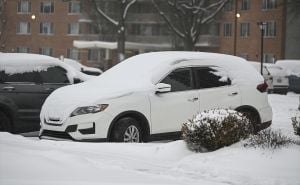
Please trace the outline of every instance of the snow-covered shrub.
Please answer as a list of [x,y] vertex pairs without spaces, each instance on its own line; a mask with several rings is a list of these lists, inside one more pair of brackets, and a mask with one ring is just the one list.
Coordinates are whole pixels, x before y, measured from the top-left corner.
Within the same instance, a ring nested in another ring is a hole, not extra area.
[[267,148],[271,148],[275,149],[278,148],[294,143],[294,141],[286,136],[282,135],[283,134],[279,131],[274,131],[270,129],[266,129],[259,132],[255,135],[251,135],[244,145],[246,147],[256,147]]
[[199,114],[194,118],[183,124],[182,129],[182,135],[183,139],[187,144],[188,148],[194,151],[198,152],[202,152],[213,151],[225,146],[228,146],[243,139],[247,138],[252,131],[251,125],[249,119],[244,116],[236,111],[232,110],[222,109],[215,109],[213,110],[205,111]]
[[300,114],[296,115],[296,116],[291,118],[292,120],[292,124],[294,129],[294,133],[299,136],[300,136]]

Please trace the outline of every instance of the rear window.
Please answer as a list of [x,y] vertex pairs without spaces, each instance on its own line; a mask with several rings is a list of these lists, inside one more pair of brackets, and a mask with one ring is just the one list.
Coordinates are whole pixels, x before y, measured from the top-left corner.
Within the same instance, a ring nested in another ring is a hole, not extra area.
[[12,74],[8,74],[3,71],[0,71],[0,82],[3,83],[39,83],[41,82],[39,77],[38,72],[28,72]]
[[41,71],[40,73],[43,83],[56,83],[54,84],[61,83],[70,83],[70,82],[67,76],[67,71],[60,67],[56,66],[54,67],[50,67],[46,70],[45,71]]

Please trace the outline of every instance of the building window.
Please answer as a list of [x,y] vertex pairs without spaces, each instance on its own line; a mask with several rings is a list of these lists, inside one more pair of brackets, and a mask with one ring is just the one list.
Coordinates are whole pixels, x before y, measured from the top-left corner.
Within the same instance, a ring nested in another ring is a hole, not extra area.
[[40,12],[41,11],[43,13],[53,13],[54,11],[54,2],[52,1],[45,1],[41,2]]
[[275,37],[276,35],[276,22],[274,21],[270,21],[265,23],[267,24],[264,26],[264,36],[267,37]]
[[131,35],[141,35],[141,24],[130,24],[130,26],[128,28],[128,34]]
[[233,5],[234,7],[233,2],[233,0],[229,0],[225,5],[223,9],[225,12],[232,11],[233,9]]
[[262,1],[263,5],[262,3],[262,9],[266,10],[270,9],[274,9],[277,8],[277,0],[264,0]]
[[79,13],[81,12],[81,8],[80,1],[73,1],[69,2],[69,11],[67,12],[72,13],[76,13],[74,14]]
[[248,37],[250,34],[250,23],[240,23],[240,36],[243,37]]
[[241,5],[241,10],[249,10],[250,8],[250,0],[242,0]]
[[88,60],[89,62],[98,63],[101,61],[103,61],[104,58],[105,60],[105,55],[106,49],[89,49],[88,52]]
[[17,34],[30,34],[31,30],[30,23],[28,22],[19,22],[17,25]]
[[18,9],[17,7],[18,13],[30,13],[31,11],[31,2],[28,0],[22,0],[18,2]]
[[77,35],[80,33],[80,27],[78,22],[73,22],[75,23],[69,23],[68,26],[68,34]]
[[20,46],[16,48],[16,52],[19,53],[29,53],[30,52],[30,48],[28,47]]
[[44,47],[43,48],[39,48],[39,53],[43,55],[52,56],[53,52],[53,49],[52,48]]
[[40,25],[40,33],[43,34],[48,35],[52,35],[54,33],[53,28],[53,23],[49,22],[41,22]]
[[75,60],[80,60],[80,54],[78,49],[73,48],[69,48],[68,50],[67,48],[67,58],[69,58]]
[[224,37],[231,37],[232,35],[232,23],[224,23],[224,27],[223,30],[224,28],[223,33]]
[[264,53],[263,56],[263,62],[266,63],[274,63],[275,61],[274,55],[271,53]]

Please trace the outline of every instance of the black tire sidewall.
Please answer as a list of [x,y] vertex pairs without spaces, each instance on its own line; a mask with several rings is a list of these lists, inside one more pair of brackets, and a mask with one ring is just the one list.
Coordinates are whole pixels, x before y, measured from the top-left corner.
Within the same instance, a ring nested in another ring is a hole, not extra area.
[[12,127],[11,122],[8,116],[4,113],[0,111],[0,132],[12,132]]
[[142,137],[142,130],[140,125],[136,119],[129,117],[124,117],[117,121],[112,131],[111,137],[111,141],[114,142],[124,142],[124,134],[128,127],[133,126],[135,126],[139,131],[139,142],[142,142],[143,138]]

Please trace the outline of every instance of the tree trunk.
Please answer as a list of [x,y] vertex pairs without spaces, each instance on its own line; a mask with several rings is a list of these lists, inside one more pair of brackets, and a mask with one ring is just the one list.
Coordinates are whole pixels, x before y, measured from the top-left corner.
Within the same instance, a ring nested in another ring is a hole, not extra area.
[[125,30],[124,25],[120,23],[120,26],[118,28],[117,48],[118,56],[118,62],[120,62],[125,59]]
[[187,51],[194,51],[194,47],[195,47],[193,42],[192,39],[188,38],[184,38],[184,50]]

